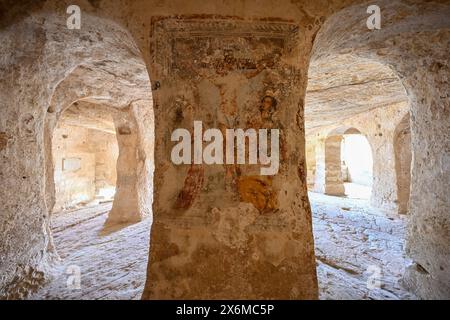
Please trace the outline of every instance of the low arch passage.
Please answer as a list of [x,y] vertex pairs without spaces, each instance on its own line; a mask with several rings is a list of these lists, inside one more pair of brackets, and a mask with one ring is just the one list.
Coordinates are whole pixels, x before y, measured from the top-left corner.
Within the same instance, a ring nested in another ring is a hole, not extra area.
[[[136,298],[141,297],[143,278],[147,280],[142,298],[273,299],[355,299],[450,298],[449,181],[449,98],[448,94],[450,7],[447,0],[376,0],[383,18],[374,30],[368,23],[368,3],[358,0],[313,1],[269,0],[218,1],[206,6],[199,1],[153,1],[141,0],[103,1],[79,1],[82,17],[81,29],[68,27],[65,1],[48,0],[32,2],[1,1],[0,66],[0,102],[2,113],[0,120],[0,235],[0,297],[22,298],[42,287],[35,297],[56,298]],[[75,156],[51,161],[54,129],[74,101],[111,108],[117,151],[115,196],[111,208],[94,217],[77,211],[77,224],[66,215],[50,217],[53,207],[68,208],[91,201],[92,191],[61,200],[61,181],[54,179],[55,170],[80,168]],[[170,160],[171,133],[179,127],[190,131],[196,120],[221,132],[234,128],[279,129],[279,171],[272,177],[261,177],[256,168],[238,163],[210,165],[196,161],[180,166]],[[328,135],[334,128],[361,128],[370,143],[374,161],[372,201],[324,194],[327,179],[335,184],[330,192],[341,193],[343,185],[357,176],[342,169],[344,142]],[[149,254],[152,191],[151,92],[146,65],[154,71],[156,134],[155,213]],[[407,151],[402,151],[409,138],[405,130],[395,126],[409,111],[412,160],[409,197],[406,192]],[[63,275],[82,269],[82,290],[67,291],[66,277],[60,277],[43,287],[50,274]],[[332,164],[334,174],[327,176],[326,153],[338,152],[340,158]],[[316,185],[323,193],[307,192],[306,183]],[[317,142],[316,148],[304,147],[305,139]],[[56,263],[55,243],[63,263]],[[306,180],[306,165],[315,176]],[[382,276],[369,286],[373,275]],[[397,207],[409,215],[395,214]],[[77,254],[66,255],[65,247]],[[112,253],[115,259],[102,259]]]
[[[113,208],[109,211],[107,225],[138,222],[151,214],[152,192],[153,153],[154,128],[150,83],[142,57],[134,56],[125,64],[121,61],[95,61],[88,64],[78,66],[59,84],[54,93],[46,115],[45,124],[46,165],[47,207],[51,209],[55,202],[54,195],[55,191],[51,150],[51,139],[55,126],[62,119],[68,118],[69,123],[93,129],[101,130],[114,134],[117,144],[115,183],[114,195]],[[127,72],[129,66],[140,72],[132,74]],[[116,81],[119,76],[128,81]]]
[[[398,206],[400,212],[408,210],[407,222],[402,226],[401,236],[406,238],[405,247],[407,256],[413,263],[407,260],[399,268],[403,286],[421,298],[447,299],[450,295],[449,278],[450,260],[448,208],[448,173],[449,143],[448,131],[449,115],[447,107],[449,103],[447,79],[449,74],[448,55],[449,48],[448,33],[450,27],[448,18],[450,7],[447,3],[421,2],[419,6],[401,1],[380,1],[385,20],[384,27],[376,31],[376,35],[361,22],[365,20],[366,4],[354,4],[330,16],[318,33],[314,43],[312,65],[320,61],[324,62],[345,56],[366,60],[389,67],[393,73],[392,82],[397,81],[405,90],[410,115],[411,147],[412,154],[410,192],[409,201],[407,194],[407,164],[408,152],[399,151],[408,139],[408,134],[398,135],[395,129],[397,120],[405,115],[397,106],[400,101],[389,101],[392,110],[369,108],[370,120],[366,118],[366,125],[372,132],[368,136],[374,151],[374,158],[383,155],[374,167],[373,205],[382,209],[392,211]],[[388,121],[378,119],[383,113]],[[311,109],[316,116],[320,116],[316,109]],[[388,268],[385,262],[379,268]],[[361,93],[373,93],[370,89]],[[376,96],[369,95],[368,101]],[[335,85],[337,92],[340,87]]]
[[[368,165],[366,179],[361,186],[366,186],[365,190],[360,190],[365,198],[370,198],[372,206],[388,211],[397,211],[397,201],[393,138],[395,125],[408,111],[408,99],[404,87],[395,72],[388,66],[379,62],[345,53],[337,56],[327,57],[319,57],[313,56],[309,69],[309,75],[306,99],[305,119],[307,150],[308,178],[310,189],[319,192],[325,193],[325,145],[328,138],[339,140],[339,135],[344,135],[346,130],[353,128],[359,128],[364,131],[364,148],[354,155],[360,157],[366,156]],[[340,180],[335,173],[330,182],[333,186],[329,188],[329,192],[339,195],[345,195],[345,183],[349,182]],[[370,165],[370,157],[375,165]],[[338,173],[338,163],[334,172]],[[336,150],[330,154],[338,154]],[[356,185],[346,185],[350,188]],[[336,146],[340,143],[335,140]]]
[[[342,298],[342,292],[347,298],[362,299],[367,295],[375,299],[381,298],[378,294],[386,297],[408,299],[415,296],[402,286],[391,286],[400,280],[408,263],[401,248],[405,239],[405,220],[396,215],[396,211],[385,211],[372,205],[372,188],[385,187],[381,182],[374,186],[373,168],[378,166],[377,174],[391,171],[395,178],[395,171],[386,160],[376,163],[382,159],[389,159],[392,155],[384,151],[393,149],[392,141],[390,148],[382,147],[390,142],[394,133],[389,134],[389,129],[382,126],[386,122],[386,118],[391,113],[403,114],[405,106],[381,108],[343,121],[346,125],[320,131],[307,137],[307,158],[309,179],[314,178],[314,184],[309,184],[309,198],[312,206],[315,243],[320,295],[324,299]],[[367,276],[374,272],[382,272],[384,281],[389,281],[382,290],[366,288]],[[374,122],[364,127],[368,134],[363,134],[353,126],[365,124],[370,119]],[[330,283],[330,279],[339,278],[341,291],[337,291]],[[387,184],[395,188],[395,180],[383,180]],[[349,270],[348,274],[342,279],[341,268]],[[349,287],[358,286],[358,293]],[[314,172],[310,168],[309,163],[314,163]],[[382,178],[390,175],[378,175]]]
[[47,161],[53,161],[54,175],[55,187],[49,190],[55,193],[49,197],[54,199],[53,211],[58,211],[88,204],[93,205],[114,199],[107,221],[107,225],[137,222],[151,214],[152,162],[146,158],[151,157],[152,151],[151,114],[145,110],[149,107],[144,103],[134,103],[123,110],[99,103],[99,101],[87,99],[76,102],[63,111],[53,132],[52,149],[52,158]]
[[[365,295],[374,297],[374,291],[367,289],[365,281],[368,273],[379,269],[392,284],[400,281],[409,262],[404,256],[402,248],[406,235],[406,221],[397,215],[397,189],[393,138],[396,125],[409,111],[409,99],[402,80],[391,65],[368,56],[354,54],[349,47],[341,52],[330,52],[322,50],[329,45],[328,34],[334,32],[326,23],[316,38],[308,73],[308,87],[306,93],[305,119],[309,193],[313,214],[314,235],[321,297],[334,298],[338,295],[329,284],[330,278],[339,277],[339,268],[349,268],[352,273],[348,280],[359,284],[361,296],[350,290],[345,290],[350,296],[361,298]],[[414,297],[405,286],[393,286],[387,283],[383,294],[406,298]],[[384,254],[378,254],[374,248],[379,248]]]
[[[133,104],[126,108],[119,109],[94,99],[81,99],[64,109],[59,117],[53,133],[52,142],[52,156],[54,171],[54,195],[49,196],[55,203],[51,217],[51,230],[54,249],[61,259],[53,271],[53,280],[32,296],[34,298],[82,298],[84,293],[78,289],[90,287],[89,297],[96,299],[105,296],[121,298],[139,298],[144,286],[146,259],[142,258],[148,250],[148,238],[151,219],[151,164],[143,160],[150,155],[152,143],[141,136],[143,127],[150,124],[144,122],[147,105],[140,105],[146,110],[139,110],[139,105]],[[110,286],[111,280],[132,278],[124,288],[121,282],[116,293]],[[68,272],[75,275],[80,274],[80,281],[65,285]],[[134,261],[139,257],[140,263],[134,265]],[[133,248],[126,247],[133,242]],[[146,132],[147,137],[151,137],[150,132]]]

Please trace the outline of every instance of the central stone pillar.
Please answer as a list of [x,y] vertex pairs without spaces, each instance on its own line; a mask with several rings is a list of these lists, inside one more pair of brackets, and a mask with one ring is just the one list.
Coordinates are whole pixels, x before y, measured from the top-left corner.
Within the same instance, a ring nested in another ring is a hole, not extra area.
[[[199,17],[181,19],[162,17],[152,19],[151,46],[156,143],[155,150],[154,217],[151,233],[149,265],[143,299],[314,299],[318,296],[310,206],[307,197],[304,143],[303,97],[305,92],[307,63],[300,41],[299,27],[292,23],[281,21],[252,21]],[[172,149],[178,142],[171,142],[172,131],[182,128],[189,130],[193,139],[194,121],[202,121],[203,130],[217,128],[223,133],[228,129],[280,129],[280,166],[276,175],[260,175],[261,165],[235,164],[174,164],[171,160]]]

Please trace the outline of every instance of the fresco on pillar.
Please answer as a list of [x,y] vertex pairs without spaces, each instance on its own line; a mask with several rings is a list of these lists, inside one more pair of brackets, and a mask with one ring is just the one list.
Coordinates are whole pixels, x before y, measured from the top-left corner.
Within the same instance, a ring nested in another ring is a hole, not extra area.
[[[292,61],[292,57],[298,34],[298,26],[292,23],[283,21],[246,21],[230,19],[188,18],[181,19],[169,18],[155,18],[153,22],[152,52],[157,68],[165,77],[171,90],[161,93],[161,103],[167,106],[165,117],[171,119],[164,134],[164,153],[167,157],[175,143],[170,140],[170,132],[178,128],[185,128],[190,131],[194,147],[194,136],[193,121],[202,121],[204,131],[211,128],[218,128],[224,136],[223,147],[226,154],[226,129],[279,129],[279,169],[275,175],[260,175],[261,164],[232,164],[228,163],[209,165],[194,163],[177,166],[167,163],[167,169],[175,173],[178,187],[164,197],[173,204],[173,208],[184,211],[196,205],[207,209],[216,206],[218,200],[223,204],[235,206],[237,202],[250,203],[261,214],[275,213],[279,207],[277,180],[279,176],[286,174],[286,123],[291,122],[294,117],[286,112],[288,104],[293,102],[292,88],[296,86],[301,78],[300,73]],[[249,139],[246,139],[246,158],[248,158]]]

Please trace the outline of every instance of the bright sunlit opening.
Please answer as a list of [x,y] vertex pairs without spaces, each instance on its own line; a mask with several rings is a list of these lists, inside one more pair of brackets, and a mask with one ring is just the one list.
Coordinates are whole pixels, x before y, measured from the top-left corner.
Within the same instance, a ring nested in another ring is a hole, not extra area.
[[352,198],[370,199],[372,181],[372,171],[373,163],[371,147],[366,137],[360,134],[348,134],[350,135],[345,135],[341,144],[341,152],[342,170],[344,181],[346,195]]

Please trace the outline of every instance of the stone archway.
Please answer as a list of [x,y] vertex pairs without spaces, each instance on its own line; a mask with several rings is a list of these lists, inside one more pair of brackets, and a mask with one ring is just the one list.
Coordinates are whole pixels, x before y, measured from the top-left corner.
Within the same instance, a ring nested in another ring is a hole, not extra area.
[[[52,97],[45,124],[47,159],[51,159],[51,138],[55,125],[65,110],[77,101],[83,101],[90,102],[92,106],[99,105],[103,112],[112,114],[119,150],[119,154],[116,167],[117,171],[116,193],[107,224],[136,222],[151,213],[152,190],[153,152],[154,126],[150,83],[142,57],[138,55],[128,60],[121,71],[120,67],[124,58],[120,57],[115,61],[109,62],[95,61],[91,64],[78,66],[63,80],[59,83]],[[47,190],[51,193],[46,195],[48,208],[52,208],[54,200],[51,192],[54,188],[53,183],[53,165],[49,162],[46,179]],[[124,78],[130,83],[119,82],[114,78],[120,76]],[[129,75],[127,68],[131,67],[137,72]],[[126,75],[115,75],[114,73],[124,72]]]
[[408,113],[397,126],[394,136],[395,163],[397,182],[397,190],[398,212],[405,215],[408,211],[410,193],[411,173],[411,161],[412,163],[411,144],[410,117]]
[[[359,1],[334,1],[326,5],[311,1],[241,1],[232,6],[225,0],[206,6],[200,1],[181,1],[174,5],[158,1],[84,1],[83,28],[78,31],[65,29],[65,5],[70,2],[47,0],[28,6],[19,4],[1,19],[2,56],[1,67],[9,77],[0,80],[4,114],[0,122],[0,161],[4,183],[0,187],[2,198],[0,213],[5,218],[0,230],[4,236],[1,247],[0,292],[9,297],[22,297],[45,280],[45,268],[52,256],[51,236],[48,229],[51,184],[44,177],[50,170],[45,162],[45,141],[51,137],[45,117],[61,109],[49,108],[54,90],[63,80],[81,65],[96,69],[112,61],[133,59],[140,54],[136,41],[155,82],[156,154],[155,222],[152,232],[152,249],[144,298],[246,297],[265,298],[316,298],[317,290],[310,208],[306,191],[306,172],[304,156],[304,101],[311,48],[315,42],[314,57],[339,61],[343,55],[356,56],[392,67],[406,89],[411,105],[411,130],[413,155],[408,253],[415,262],[406,278],[411,287],[422,297],[449,297],[448,200],[448,134],[448,101],[447,97],[449,6],[439,1],[380,1],[384,21],[380,30],[370,30],[366,28],[367,6]],[[282,132],[282,156],[279,174],[270,179],[251,176],[251,168],[190,166],[176,167],[169,161],[171,130],[200,119],[210,127],[254,126],[280,125]],[[261,102],[267,95],[272,102],[268,118]],[[82,97],[93,97],[82,92],[58,106],[63,107]],[[271,278],[263,286],[261,280],[269,273]],[[122,21],[133,36],[123,27],[111,21]],[[122,71],[118,79],[127,79],[129,75]],[[256,185],[257,193],[248,192]],[[121,109],[133,104],[130,100]]]
[[[109,102],[109,99],[103,100],[93,97],[85,97],[62,109],[56,117],[61,118],[66,122],[77,127],[103,131],[112,132],[118,147],[118,156],[116,162],[113,166],[115,179],[115,192],[113,206],[108,216],[107,225],[136,222],[151,214],[152,182],[153,163],[152,159],[153,147],[153,117],[148,101],[136,101],[123,108],[118,108],[116,104]],[[46,190],[54,190],[53,181],[53,171],[49,170],[47,174],[47,183],[50,187]],[[51,193],[46,195],[48,200],[47,207],[52,210],[55,195]],[[53,137],[53,132],[50,127],[54,127],[53,122],[56,118],[52,117],[48,120],[48,131]],[[51,158],[47,158],[47,167],[51,169],[55,166],[51,162],[54,157],[54,153]],[[63,81],[63,85],[56,90],[64,90],[64,95],[70,92]],[[66,85],[74,89],[73,79],[68,78],[71,83]],[[48,144],[52,143],[51,138],[47,138]],[[80,79],[91,76],[84,74]],[[74,110],[74,104],[81,105]],[[67,111],[72,111],[67,115]],[[90,142],[95,144],[95,140]],[[52,153],[48,150],[47,154]],[[89,81],[85,80],[85,84]]]
[[[393,137],[396,122],[409,110],[407,93],[400,79],[390,67],[380,62],[346,53],[341,55],[321,58],[313,54],[309,69],[309,78],[306,96],[305,120],[307,147],[315,146],[320,151],[329,132],[341,127],[356,127],[364,130],[364,136],[368,140],[373,158],[371,204],[375,207],[391,212],[397,211],[397,201]],[[313,173],[309,165],[308,170],[308,179],[313,180],[326,178],[319,176],[325,172],[324,168]],[[317,157],[317,163],[324,162],[324,152],[322,156]],[[315,190],[319,192],[324,192],[320,182]],[[311,152],[306,156],[310,163],[314,161],[311,157]]]
[[[310,299],[317,298],[317,286],[309,206],[306,199],[306,180],[304,176],[304,146],[302,141],[288,141],[287,136],[302,136],[302,95],[306,79],[300,72],[302,62],[297,55],[301,50],[297,23],[279,19],[263,20],[253,19],[248,21],[224,16],[175,16],[155,17],[151,30],[152,66],[162,87],[154,93],[158,106],[155,110],[156,138],[160,143],[155,150],[155,218],[152,226],[150,258],[144,299],[167,298],[209,299],[222,298],[279,298]],[[216,128],[222,131],[237,128],[280,128],[280,165],[278,173],[272,176],[260,176],[258,167],[237,164],[217,165],[194,164],[190,165],[176,165],[169,160],[173,144],[170,140],[171,133],[178,128],[192,129],[194,120],[202,121],[207,128]],[[190,56],[179,52],[189,52]]]
[[[4,240],[15,244],[1,247],[1,255],[4,260],[1,265],[1,273],[5,275],[0,281],[1,295],[12,298],[23,298],[45,281],[49,274],[49,267],[57,256],[53,243],[49,223],[51,210],[54,204],[54,186],[51,141],[54,127],[63,111],[73,103],[79,100],[97,103],[105,103],[116,108],[126,115],[138,119],[133,128],[138,132],[145,133],[145,140],[140,134],[136,139],[141,147],[132,152],[136,160],[136,181],[146,187],[145,199],[136,199],[141,204],[145,204],[148,214],[151,203],[151,181],[153,137],[153,123],[150,84],[146,67],[130,33],[117,23],[85,12],[83,16],[83,28],[77,32],[65,28],[65,15],[54,13],[38,11],[19,20],[1,31],[3,44],[1,52],[12,59],[5,61],[4,70],[9,76],[8,81],[2,81],[2,92],[7,95],[3,101],[8,101],[2,118],[10,124],[3,130],[8,137],[7,152],[10,156],[3,158],[1,168],[9,168],[2,173],[10,185],[2,187],[1,193],[9,202],[2,202],[2,214],[15,213]],[[17,60],[12,56],[19,51],[23,58]],[[123,65],[124,61],[131,67],[132,72]],[[117,221],[124,218],[119,214]]]
[[[331,16],[324,24],[317,36],[312,54],[317,59],[338,59],[344,54],[372,60],[390,67],[398,76],[408,95],[411,117],[411,132],[413,161],[412,165],[411,188],[409,203],[409,214],[406,251],[415,263],[407,270],[404,279],[406,284],[421,298],[447,298],[450,294],[449,252],[448,241],[448,200],[448,174],[443,174],[442,169],[449,158],[449,138],[441,132],[448,132],[449,114],[445,80],[449,73],[448,60],[449,43],[448,38],[450,6],[439,3],[418,3],[416,7],[400,1],[396,2],[382,1],[377,4],[382,8],[384,23],[380,30],[372,31],[362,22],[366,20],[365,5],[355,5],[347,7]],[[413,36],[405,30],[416,30]],[[429,45],[431,39],[437,41],[433,46]]]
[[111,201],[114,197],[117,175],[116,167],[118,152],[118,147],[116,133],[114,127],[113,117],[107,107],[101,108],[97,105],[79,101],[73,104],[62,114],[54,130],[52,140],[52,151],[53,165],[55,169],[54,177],[55,183],[55,204],[52,210],[52,215],[56,212],[65,212],[81,207],[92,206]]

